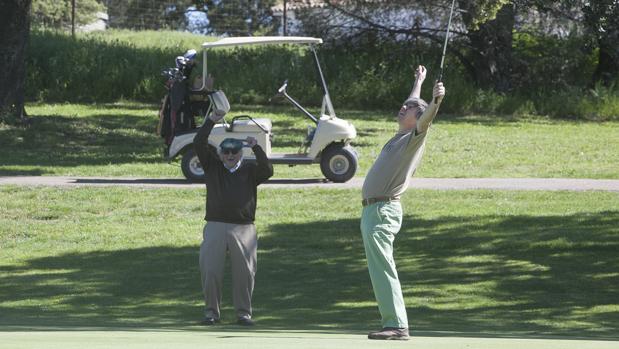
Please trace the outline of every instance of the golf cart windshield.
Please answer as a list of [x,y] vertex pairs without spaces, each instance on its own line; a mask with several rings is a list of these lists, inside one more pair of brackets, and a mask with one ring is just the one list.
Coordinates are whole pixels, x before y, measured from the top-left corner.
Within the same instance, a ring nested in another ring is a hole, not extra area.
[[200,90],[204,89],[206,85],[206,77],[208,76],[207,57],[207,51],[210,49],[226,47],[234,47],[256,45],[291,44],[300,45],[307,45],[312,52],[315,63],[323,90],[324,95],[323,97],[321,114],[336,117],[335,112],[330,97],[325,79],[316,53],[315,46],[323,43],[321,38],[305,37],[281,37],[264,36],[260,37],[230,37],[211,42],[206,42],[201,45],[204,51],[203,60],[202,86]]

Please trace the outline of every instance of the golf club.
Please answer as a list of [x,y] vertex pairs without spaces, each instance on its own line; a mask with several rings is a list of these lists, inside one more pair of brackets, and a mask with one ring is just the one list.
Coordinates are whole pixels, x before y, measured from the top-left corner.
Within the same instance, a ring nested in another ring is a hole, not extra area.
[[[446,54],[447,45],[449,37],[451,23],[455,4],[455,0],[452,0],[452,1],[449,18],[448,20],[448,24],[446,32],[443,50],[440,65],[439,76],[438,74],[437,82],[441,82],[443,73],[444,62]],[[438,103],[438,98],[435,98],[435,103]]]

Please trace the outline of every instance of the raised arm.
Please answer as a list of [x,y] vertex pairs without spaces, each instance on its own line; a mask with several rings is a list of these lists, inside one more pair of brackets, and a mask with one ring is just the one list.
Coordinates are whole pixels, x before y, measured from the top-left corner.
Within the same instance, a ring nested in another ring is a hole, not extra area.
[[268,160],[267,156],[262,148],[257,143],[256,139],[252,137],[247,137],[246,142],[252,149],[256,158],[257,165],[256,168],[256,186],[264,182],[269,178],[273,176],[274,171],[272,165]]
[[214,162],[219,161],[219,159],[216,148],[208,143],[208,138],[216,122],[217,122],[223,118],[224,114],[219,115],[219,114],[214,113],[205,120],[203,125],[198,131],[193,141],[194,149],[198,157],[203,168],[206,169],[209,165],[209,164]]
[[434,118],[437,114],[440,104],[445,95],[445,89],[442,82],[437,82],[434,87],[433,92],[433,97],[431,102],[426,109],[422,115],[417,121],[416,126],[416,133],[420,133],[426,131],[429,127]]
[[419,65],[415,71],[415,79],[413,87],[408,99],[415,98],[420,98],[421,88],[424,81],[426,77],[426,69],[423,65]]
[[217,151],[215,147],[214,147],[208,143],[208,138],[213,128],[215,123],[211,119],[207,119],[203,125],[198,131],[195,137],[193,142],[194,150],[197,155],[202,166],[205,169],[213,163],[218,161]]

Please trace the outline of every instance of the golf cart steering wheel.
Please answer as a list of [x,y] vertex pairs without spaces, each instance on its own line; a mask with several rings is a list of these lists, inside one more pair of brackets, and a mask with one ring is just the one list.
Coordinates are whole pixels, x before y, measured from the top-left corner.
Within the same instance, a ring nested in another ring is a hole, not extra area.
[[288,81],[289,80],[285,80],[283,84],[278,90],[278,95],[282,95],[286,92]]
[[282,86],[280,87],[275,95],[269,99],[269,102],[276,98],[280,98],[285,96],[287,92],[287,88],[288,80],[285,80]]

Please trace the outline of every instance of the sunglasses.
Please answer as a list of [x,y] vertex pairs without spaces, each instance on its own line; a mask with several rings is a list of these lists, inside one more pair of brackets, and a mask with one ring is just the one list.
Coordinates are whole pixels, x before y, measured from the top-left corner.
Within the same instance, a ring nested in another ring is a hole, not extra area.
[[235,155],[239,153],[240,149],[234,148],[225,148],[221,150],[221,153],[224,155],[228,155],[230,154]]

